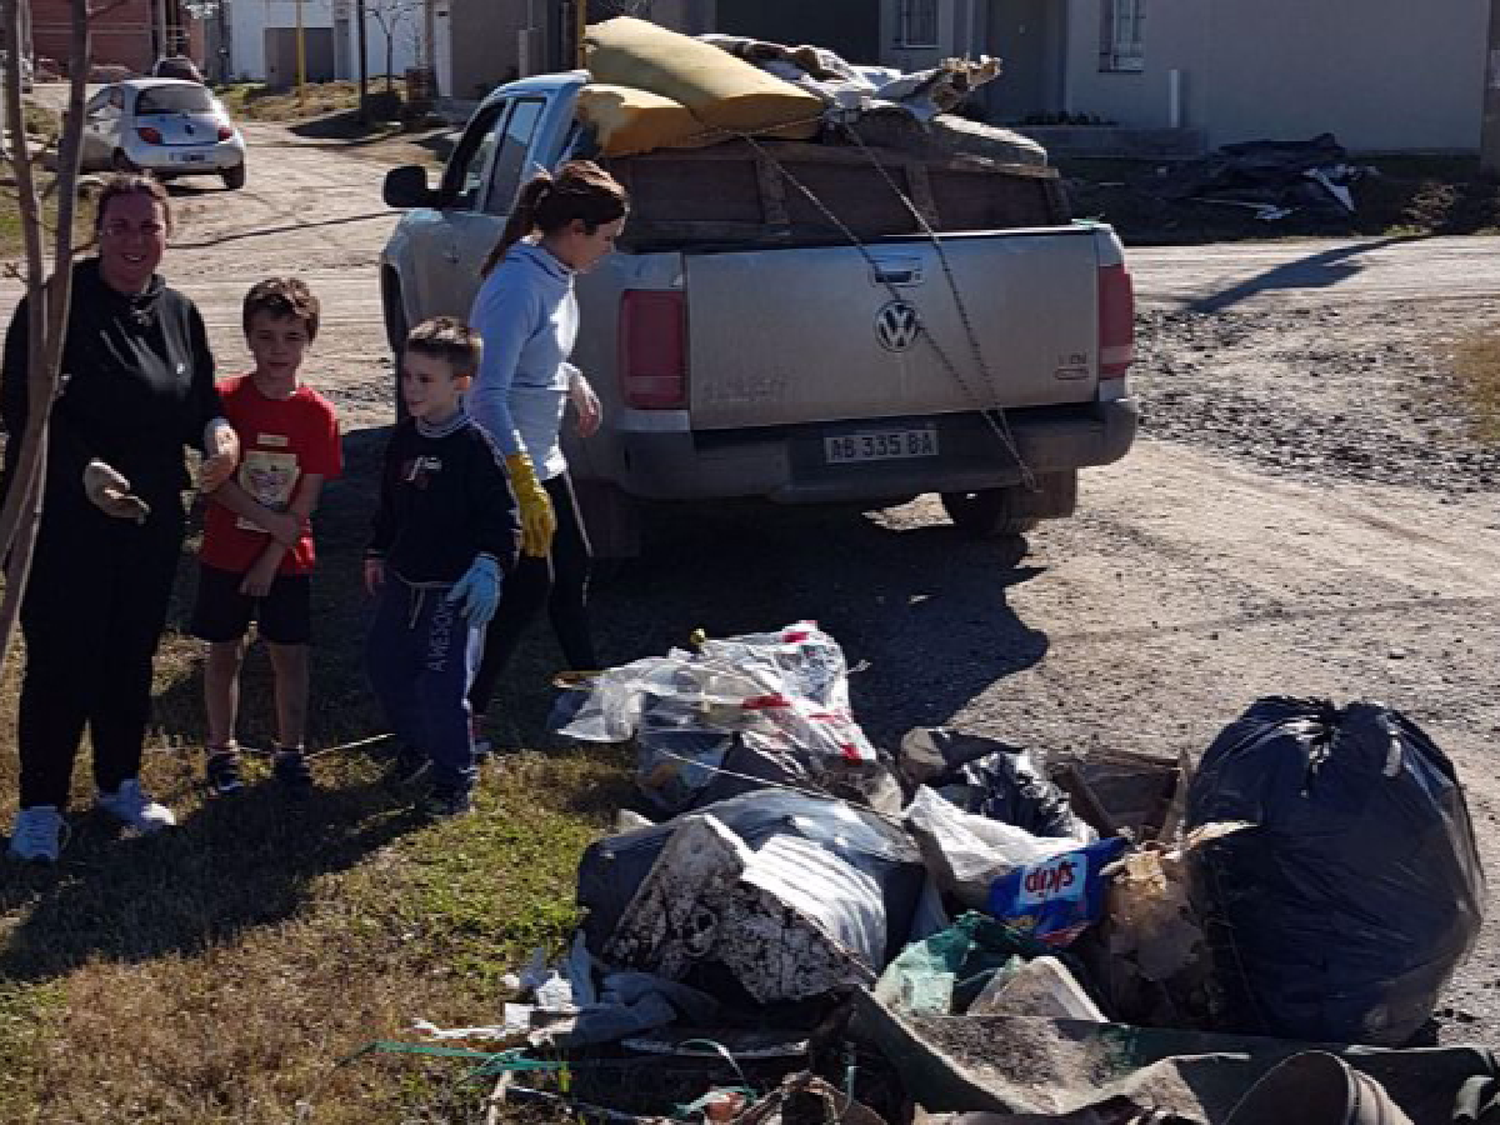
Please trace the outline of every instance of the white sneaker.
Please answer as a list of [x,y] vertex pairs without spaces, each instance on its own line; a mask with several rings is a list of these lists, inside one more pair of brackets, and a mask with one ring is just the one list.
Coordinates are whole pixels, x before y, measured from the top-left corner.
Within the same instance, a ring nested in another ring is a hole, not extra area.
[[63,818],[56,806],[34,806],[20,810],[16,818],[8,849],[9,854],[14,858],[25,861],[56,863],[59,857],[65,825]]
[[155,802],[142,790],[138,779],[129,779],[122,783],[114,794],[99,792],[96,799],[96,807],[108,813],[139,833],[150,834],[176,825],[175,816],[169,809]]

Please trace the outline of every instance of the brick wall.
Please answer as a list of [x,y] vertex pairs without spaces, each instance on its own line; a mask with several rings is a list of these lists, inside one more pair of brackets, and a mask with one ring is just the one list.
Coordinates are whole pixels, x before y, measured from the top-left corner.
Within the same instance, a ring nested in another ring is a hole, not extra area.
[[[91,29],[92,56],[95,65],[112,64],[125,66],[138,73],[147,73],[159,53],[152,28],[153,0],[127,0],[123,4],[94,19]],[[34,51],[39,57],[53,59],[64,65],[68,57],[71,31],[71,5],[69,0],[31,0]],[[202,65],[203,59],[203,29],[182,10],[176,0],[166,0],[167,20],[172,30],[181,29],[186,38],[187,53]]]

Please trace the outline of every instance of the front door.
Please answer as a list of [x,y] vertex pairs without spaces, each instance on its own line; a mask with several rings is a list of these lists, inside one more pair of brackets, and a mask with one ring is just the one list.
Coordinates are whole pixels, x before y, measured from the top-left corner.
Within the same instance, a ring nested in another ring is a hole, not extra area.
[[989,0],[985,51],[1002,59],[1002,74],[986,88],[985,102],[993,123],[1019,123],[1031,116],[1056,112],[1062,107],[1063,5],[1057,0]]

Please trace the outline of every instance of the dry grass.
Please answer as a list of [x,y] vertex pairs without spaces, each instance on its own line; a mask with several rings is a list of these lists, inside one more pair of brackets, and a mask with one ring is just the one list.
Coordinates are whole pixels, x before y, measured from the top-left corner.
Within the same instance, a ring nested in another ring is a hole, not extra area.
[[1487,445],[1500,445],[1500,330],[1475,330],[1460,338],[1454,346],[1452,358],[1453,370],[1472,418],[1471,425],[1476,438]]
[[[282,1124],[477,1121],[481,1090],[460,1084],[464,1064],[375,1055],[338,1065],[374,1039],[406,1037],[416,1017],[447,1025],[495,1021],[505,998],[499,979],[535,945],[558,946],[575,924],[573,890],[578,854],[601,831],[623,788],[622,762],[600,754],[511,753],[487,765],[475,816],[437,826],[422,824],[379,781],[381,763],[363,749],[328,753],[315,763],[320,792],[301,806],[284,801],[258,760],[248,793],[231,802],[205,802],[198,788],[199,755],[166,749],[148,756],[145,779],[177,811],[182,826],[164,839],[119,840],[91,814],[74,815],[75,835],[56,871],[6,866],[0,891],[0,1121]],[[320,525],[323,574],[317,597],[314,745],[328,746],[383,730],[360,675],[361,602],[355,579],[375,443],[351,441],[350,480],[331,486]],[[173,633],[158,663],[157,746],[194,747],[202,738],[198,646]],[[268,694],[263,657],[258,657],[245,691],[248,740],[264,742]],[[16,662],[0,685],[0,740],[13,746]],[[17,760],[0,755],[0,800],[14,805]],[[75,808],[87,808],[87,749],[75,778]],[[516,675],[537,683],[542,669],[533,661]]]
[[216,93],[233,115],[253,120],[290,122],[356,108],[358,101],[358,86],[352,82],[308,83],[303,94],[256,83],[231,85],[217,89]]

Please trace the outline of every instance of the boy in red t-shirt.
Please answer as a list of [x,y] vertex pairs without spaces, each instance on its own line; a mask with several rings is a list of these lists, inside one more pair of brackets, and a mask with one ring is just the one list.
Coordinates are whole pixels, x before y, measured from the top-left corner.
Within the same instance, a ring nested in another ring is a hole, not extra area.
[[342,461],[339,428],[331,404],[298,380],[298,371],[319,327],[319,302],[299,278],[271,278],[253,285],[243,303],[243,327],[256,368],[249,374],[219,383],[224,414],[240,438],[243,453],[236,475],[210,495],[200,556],[200,579],[191,632],[209,643],[204,690],[209,729],[206,772],[210,793],[229,796],[242,788],[235,732],[241,667],[247,630],[253,618],[268,645],[274,674],[278,735],[274,774],[293,794],[306,794],[314,784],[303,750],[308,700],[308,644],[310,632],[310,579],[315,557],[309,521],[325,482],[341,473]]

